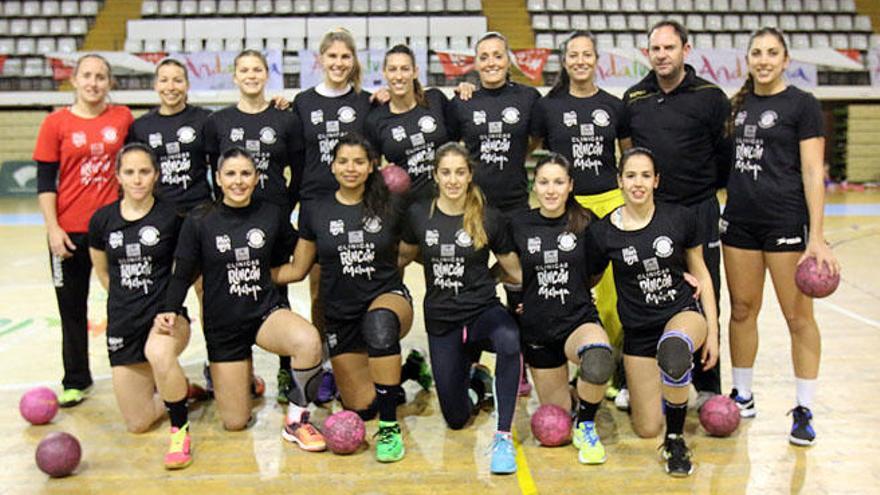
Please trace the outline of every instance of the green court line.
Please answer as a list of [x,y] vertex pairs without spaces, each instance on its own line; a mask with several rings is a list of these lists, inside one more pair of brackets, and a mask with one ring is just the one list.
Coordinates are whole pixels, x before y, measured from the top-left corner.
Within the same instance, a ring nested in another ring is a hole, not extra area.
[[13,326],[0,331],[0,337],[5,335],[16,331],[26,327],[33,323],[33,319],[26,319]]

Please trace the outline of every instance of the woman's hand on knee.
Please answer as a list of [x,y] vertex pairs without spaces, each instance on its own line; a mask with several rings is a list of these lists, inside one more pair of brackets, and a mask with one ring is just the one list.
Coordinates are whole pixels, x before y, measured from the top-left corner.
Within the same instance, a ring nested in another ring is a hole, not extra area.
[[719,354],[719,340],[717,337],[717,333],[713,335],[710,331],[702,347],[701,358],[702,369],[705,371],[714,368],[718,362]]
[[177,316],[177,314],[172,312],[158,313],[154,319],[154,327],[157,333],[167,335],[173,335]]

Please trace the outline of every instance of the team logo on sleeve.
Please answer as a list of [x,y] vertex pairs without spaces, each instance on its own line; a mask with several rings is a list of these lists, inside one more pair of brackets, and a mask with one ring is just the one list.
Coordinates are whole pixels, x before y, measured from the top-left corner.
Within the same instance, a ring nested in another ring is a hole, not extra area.
[[530,254],[535,254],[541,250],[541,237],[532,237],[527,239],[527,249]]
[[577,114],[574,110],[569,112],[563,112],[563,124],[567,127],[572,127],[577,125]]
[[596,109],[591,113],[592,121],[596,126],[603,127],[607,127],[611,122],[610,115],[603,109]]
[[163,144],[163,137],[161,133],[150,133],[148,137],[148,141],[151,148],[157,148]]
[[643,261],[643,266],[646,272],[654,272],[659,270],[659,263],[656,257],[652,257]]
[[622,249],[622,254],[623,260],[626,264],[630,266],[638,262],[638,254],[636,248],[632,246],[627,247]]
[[425,235],[425,242],[426,246],[433,246],[439,244],[439,231],[435,229],[430,230],[426,230]]
[[520,112],[517,108],[513,107],[506,107],[502,112],[502,121],[510,125],[517,124],[520,120]]
[[354,122],[357,116],[356,111],[352,107],[348,106],[344,106],[339,108],[337,112],[338,120],[343,123],[348,124]]
[[111,144],[117,142],[118,138],[118,133],[116,129],[112,127],[108,126],[109,127],[104,127],[101,131],[102,138],[104,142]]
[[381,219],[377,216],[373,216],[368,218],[364,219],[363,225],[363,229],[367,232],[371,234],[375,234],[380,232],[382,228]]
[[334,236],[341,235],[344,231],[344,221],[340,219],[338,220],[331,220],[329,224],[329,232]]
[[260,131],[260,141],[268,145],[274,144],[276,141],[276,131],[272,127],[263,127]]
[[747,117],[747,111],[743,110],[737,113],[734,121],[734,125],[737,126],[743,125]]
[[577,238],[573,233],[569,232],[562,232],[557,238],[557,245],[558,249],[567,252],[569,252],[576,248],[577,242]]
[[71,140],[74,146],[78,148],[86,145],[87,141],[87,137],[85,132],[74,132],[71,136]]
[[419,119],[418,124],[419,128],[422,133],[430,133],[434,132],[437,128],[437,123],[434,117],[429,115],[425,115]]
[[194,128],[189,126],[183,126],[177,130],[176,134],[180,142],[186,144],[192,143],[196,138],[197,134]]
[[669,237],[665,236],[660,236],[654,240],[653,244],[653,248],[657,256],[661,258],[666,258],[673,254],[673,242]]
[[247,232],[246,237],[248,245],[253,249],[257,249],[261,248],[265,245],[265,241],[266,235],[261,229],[257,228],[253,228]]
[[244,129],[239,127],[240,128],[232,128],[230,131],[230,139],[232,142],[236,142],[241,141],[244,139]]
[[154,246],[158,243],[160,239],[160,235],[159,230],[155,227],[151,225],[148,225],[141,228],[138,233],[139,237],[139,242],[146,246]]
[[215,236],[215,245],[217,250],[221,253],[225,253],[231,250],[231,241],[228,235],[223,234],[225,235]]
[[463,248],[469,247],[473,245],[473,241],[470,235],[463,229],[459,229],[455,235],[455,244]]
[[391,129],[392,133],[392,137],[394,140],[399,142],[404,140],[406,137],[406,133],[405,129],[401,126],[396,126]]
[[480,125],[486,123],[487,119],[486,111],[478,110],[480,111],[473,111],[472,118],[473,116],[473,121],[474,125]]
[[323,111],[321,110],[316,110],[311,112],[310,117],[311,122],[313,125],[317,125],[323,122],[324,120]]
[[759,119],[758,124],[761,128],[766,129],[772,128],[779,120],[779,116],[775,111],[771,110],[767,110],[762,113]]
[[123,234],[120,230],[115,232],[111,232],[109,236],[108,242],[111,248],[115,249],[121,247],[124,241],[123,238]]

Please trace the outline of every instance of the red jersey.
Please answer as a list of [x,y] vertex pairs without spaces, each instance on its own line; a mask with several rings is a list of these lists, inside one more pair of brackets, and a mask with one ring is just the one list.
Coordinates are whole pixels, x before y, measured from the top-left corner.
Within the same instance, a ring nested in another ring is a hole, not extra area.
[[114,163],[115,155],[123,145],[133,118],[129,109],[125,106],[109,105],[105,111],[96,117],[89,119],[76,116],[67,108],[60,109],[50,114],[41,125],[33,155],[34,160],[42,162],[56,162],[60,164],[56,203],[58,223],[63,230],[70,233],[87,233],[90,218],[97,209],[116,200],[118,192]]

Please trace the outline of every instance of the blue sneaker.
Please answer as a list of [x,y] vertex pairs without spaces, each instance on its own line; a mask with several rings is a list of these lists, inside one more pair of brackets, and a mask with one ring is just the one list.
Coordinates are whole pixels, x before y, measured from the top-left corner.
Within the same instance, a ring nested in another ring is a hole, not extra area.
[[742,418],[751,418],[755,417],[757,412],[754,398],[754,394],[747,399],[740,396],[738,390],[734,388],[729,395],[729,396],[736,404],[740,410],[740,414]]
[[494,474],[510,474],[515,473],[517,469],[516,462],[516,454],[511,433],[506,433],[496,432],[493,441],[491,449],[492,452],[491,465],[490,471]]
[[816,438],[816,434],[811,424],[812,414],[809,408],[798,406],[788,413],[793,415],[793,423],[789,438],[790,443],[800,446],[812,446]]

